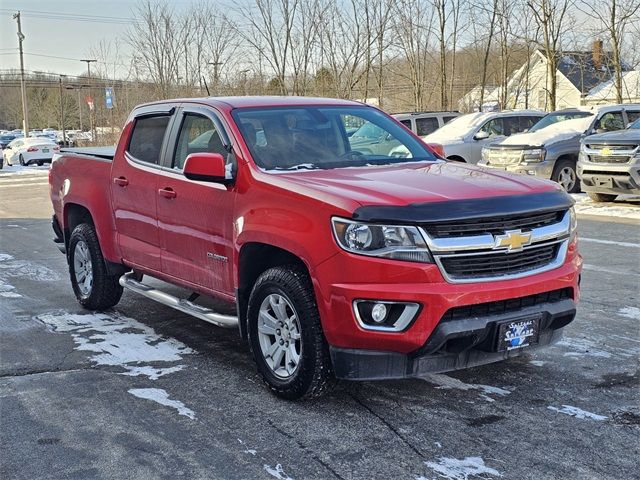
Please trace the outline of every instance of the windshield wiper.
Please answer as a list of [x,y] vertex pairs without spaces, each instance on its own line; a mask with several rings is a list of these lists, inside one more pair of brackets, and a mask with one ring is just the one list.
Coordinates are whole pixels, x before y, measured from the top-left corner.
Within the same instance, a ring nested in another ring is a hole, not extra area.
[[275,167],[274,170],[302,170],[304,169],[309,170],[320,169],[317,165],[309,163],[304,163],[306,164],[301,164],[295,165],[288,167]]

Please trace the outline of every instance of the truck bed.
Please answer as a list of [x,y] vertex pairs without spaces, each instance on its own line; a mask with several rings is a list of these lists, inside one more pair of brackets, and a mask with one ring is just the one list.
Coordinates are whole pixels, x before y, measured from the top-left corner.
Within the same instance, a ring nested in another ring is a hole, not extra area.
[[102,146],[98,147],[84,147],[64,148],[60,150],[60,154],[66,154],[81,155],[87,157],[95,157],[99,158],[103,160],[107,160],[112,161],[114,157],[116,148],[115,146]]

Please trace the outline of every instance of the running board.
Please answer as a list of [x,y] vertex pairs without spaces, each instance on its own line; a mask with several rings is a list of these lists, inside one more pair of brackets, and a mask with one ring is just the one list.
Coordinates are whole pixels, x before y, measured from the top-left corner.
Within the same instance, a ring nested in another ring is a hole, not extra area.
[[121,276],[119,280],[120,285],[125,288],[180,311],[220,327],[231,328],[238,326],[238,318],[234,316],[219,314],[212,310],[189,301],[189,300],[179,298],[162,291],[149,286],[135,279],[135,272],[130,272]]

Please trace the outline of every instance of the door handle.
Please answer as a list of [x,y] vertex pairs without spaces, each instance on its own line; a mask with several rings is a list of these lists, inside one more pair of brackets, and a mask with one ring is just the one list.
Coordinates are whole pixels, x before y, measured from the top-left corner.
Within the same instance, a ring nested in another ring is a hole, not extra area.
[[117,177],[113,179],[113,182],[117,185],[122,187],[126,187],[129,183],[129,181],[124,177]]
[[177,193],[172,189],[170,187],[166,187],[158,190],[158,194],[163,197],[168,199],[172,199],[177,197]]

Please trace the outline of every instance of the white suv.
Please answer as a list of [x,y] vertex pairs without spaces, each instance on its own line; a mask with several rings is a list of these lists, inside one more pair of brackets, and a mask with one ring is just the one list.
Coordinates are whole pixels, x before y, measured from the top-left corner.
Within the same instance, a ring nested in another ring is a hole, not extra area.
[[419,136],[429,135],[450,121],[461,115],[459,112],[450,111],[446,112],[416,112],[396,113],[391,115],[412,131]]

